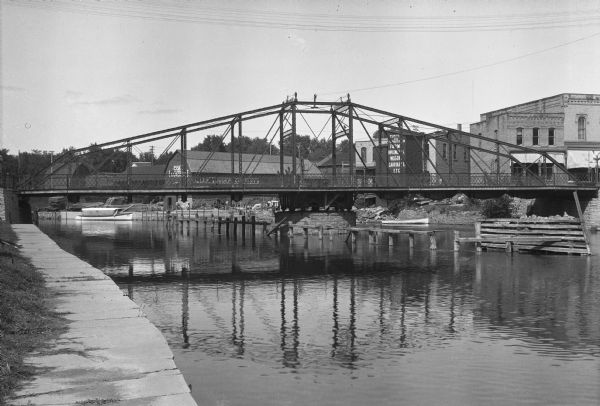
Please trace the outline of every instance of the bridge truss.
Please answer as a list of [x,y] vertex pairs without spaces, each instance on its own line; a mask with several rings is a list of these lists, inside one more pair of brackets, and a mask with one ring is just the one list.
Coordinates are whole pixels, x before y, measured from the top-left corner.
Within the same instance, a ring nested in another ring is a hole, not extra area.
[[[296,96],[278,104],[67,151],[55,159],[52,165],[19,185],[20,195],[149,194],[230,194],[236,198],[244,194],[279,194],[287,207],[310,205],[348,207],[356,193],[429,192],[513,192],[524,194],[533,191],[543,191],[596,189],[591,184],[574,177],[563,164],[544,151],[474,134],[352,102],[348,94],[348,99],[330,102],[298,100]],[[103,173],[99,170],[111,155],[95,166],[84,176],[76,177],[67,167],[79,164],[96,153],[126,151],[130,161],[133,156],[132,149],[160,141],[169,141],[168,149],[179,143],[182,170],[178,173],[149,174],[132,176],[131,160],[123,173]],[[204,170],[216,151],[211,152],[197,171],[190,172],[188,162],[188,145],[195,136],[199,143],[206,135],[220,134],[221,141],[230,141],[230,170],[226,173],[209,173]],[[298,136],[302,133],[317,138],[326,138],[331,146],[331,158],[326,172],[316,175],[304,174],[301,153],[291,153],[291,171],[284,170],[284,144],[291,145],[291,151],[298,151]],[[269,152],[270,148],[254,157],[255,165],[242,165],[243,146],[241,141],[248,127],[263,136],[268,145],[275,145],[279,150],[279,174],[265,175],[254,171]],[[369,173],[362,151],[356,148],[357,140],[369,145],[381,167],[374,173]],[[342,157],[335,148],[345,139],[351,148]],[[532,163],[519,160],[525,154],[537,157]]]

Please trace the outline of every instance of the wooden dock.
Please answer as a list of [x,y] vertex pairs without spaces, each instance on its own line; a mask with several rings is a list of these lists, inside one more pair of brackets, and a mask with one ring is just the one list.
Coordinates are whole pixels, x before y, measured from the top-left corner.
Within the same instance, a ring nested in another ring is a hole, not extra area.
[[368,244],[383,244],[387,236],[387,245],[392,246],[395,244],[395,237],[401,235],[407,235],[410,249],[414,248],[415,235],[427,235],[429,238],[429,250],[437,250],[437,236],[435,230],[412,230],[372,227],[357,227],[335,228],[320,226],[295,225],[290,222],[288,225],[288,236],[294,239],[294,229],[302,229],[302,234],[305,239],[308,239],[311,231],[316,234],[318,239],[322,240],[327,233],[331,241],[334,234],[347,234],[346,241],[350,240],[352,244],[356,244],[359,234],[364,233],[368,234]]
[[570,219],[489,219],[475,224],[475,237],[461,237],[459,232],[455,230],[454,250],[458,251],[462,243],[474,243],[477,251],[484,249],[502,249],[508,252],[522,252],[554,253],[584,255],[591,255],[587,231],[581,221]]

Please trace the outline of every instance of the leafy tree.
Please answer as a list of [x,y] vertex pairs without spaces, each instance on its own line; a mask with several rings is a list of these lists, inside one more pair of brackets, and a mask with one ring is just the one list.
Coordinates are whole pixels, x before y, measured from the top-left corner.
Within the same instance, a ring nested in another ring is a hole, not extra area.
[[[251,138],[246,136],[242,136],[241,139],[237,138],[235,140],[235,147],[234,149],[237,153],[240,149],[240,143],[242,153],[257,154],[279,154],[279,149],[271,145],[263,138]],[[226,149],[229,153],[231,150],[231,143],[226,145]]]
[[141,152],[138,157],[139,161],[142,162],[154,162],[155,158],[154,155],[155,154],[151,151],[147,152]]
[[[331,140],[319,139],[305,135],[297,135],[296,142],[297,156],[307,159],[313,162],[317,162],[325,158],[331,154],[332,150]],[[347,139],[346,139],[336,143],[336,155],[339,157],[348,157],[350,145]],[[291,140],[292,139],[288,138],[284,140],[283,150],[285,155],[292,155]]]
[[226,145],[222,142],[221,136],[217,135],[207,135],[202,142],[191,148],[192,151],[205,151],[226,152],[227,150]]
[[0,149],[0,156],[2,160],[2,172],[12,176],[16,176],[18,172],[18,161],[17,157],[8,153],[8,149]]
[[102,149],[93,143],[89,148],[89,152],[81,157],[81,161],[86,163],[97,169],[99,172],[118,173],[126,171],[127,167],[129,161],[134,162],[138,160],[134,155],[122,150]]

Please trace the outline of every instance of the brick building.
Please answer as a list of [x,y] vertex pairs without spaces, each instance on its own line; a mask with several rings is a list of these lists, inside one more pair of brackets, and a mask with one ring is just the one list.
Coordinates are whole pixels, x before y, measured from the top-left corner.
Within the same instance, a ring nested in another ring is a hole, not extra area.
[[[584,176],[595,173],[600,155],[600,94],[591,94],[565,93],[512,106],[481,114],[479,122],[471,124],[469,132],[489,138],[527,147],[546,152],[560,164],[565,166],[571,173]],[[484,171],[504,173],[522,174],[524,169],[505,157],[497,157],[492,154],[484,154],[485,165],[476,166],[472,162],[471,173],[480,173]],[[540,176],[544,175],[549,176],[555,172],[554,164],[542,158],[539,154],[511,150],[507,152],[527,165],[530,170]],[[496,147],[490,142],[472,139],[470,144],[492,150]]]

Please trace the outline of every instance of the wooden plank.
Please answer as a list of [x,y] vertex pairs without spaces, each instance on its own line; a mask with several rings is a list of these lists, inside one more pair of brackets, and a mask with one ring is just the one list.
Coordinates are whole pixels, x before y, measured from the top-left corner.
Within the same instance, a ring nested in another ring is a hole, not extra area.
[[565,239],[586,242],[582,235],[534,235],[512,234],[482,234],[483,239],[510,239],[514,237],[520,237],[532,239],[540,238],[542,239],[557,240]]
[[535,229],[546,230],[548,229],[553,230],[558,229],[571,230],[576,229],[581,227],[581,224],[574,224],[570,225],[560,224],[556,224],[552,225],[548,224],[533,224],[523,225],[525,224],[517,225],[512,224],[510,225],[502,224],[504,225],[492,224],[482,224],[482,231],[485,229]]
[[[514,246],[515,250],[524,251],[537,251],[549,253],[560,253],[571,254],[588,255],[586,248],[578,248],[556,247],[550,247],[535,245],[522,245],[521,244]],[[506,249],[505,244],[491,244],[484,247],[485,248],[489,248],[501,250]]]
[[510,230],[506,229],[498,230],[494,230],[490,230],[481,234],[502,235],[508,235],[517,233],[523,235],[575,235],[583,237],[583,230],[542,230]]
[[524,244],[546,246],[556,246],[573,247],[571,246],[580,247],[584,247],[586,242],[580,241],[557,241],[555,240],[551,241],[529,240],[498,240],[484,240],[480,243],[485,244],[500,244],[506,241],[514,241],[515,243]]
[[543,242],[550,241],[548,242],[558,241],[580,241],[584,244],[586,242],[582,239],[578,239],[566,237],[546,236],[499,236],[501,237],[483,236],[482,234],[481,240],[482,242],[489,241],[514,241],[518,242],[523,241],[538,241]]
[[487,219],[481,220],[481,224],[494,223],[504,223],[523,224],[532,223],[536,224],[565,223],[569,224],[574,223],[579,223],[580,221],[579,219],[547,218],[538,218],[534,219],[528,218],[519,219]]

